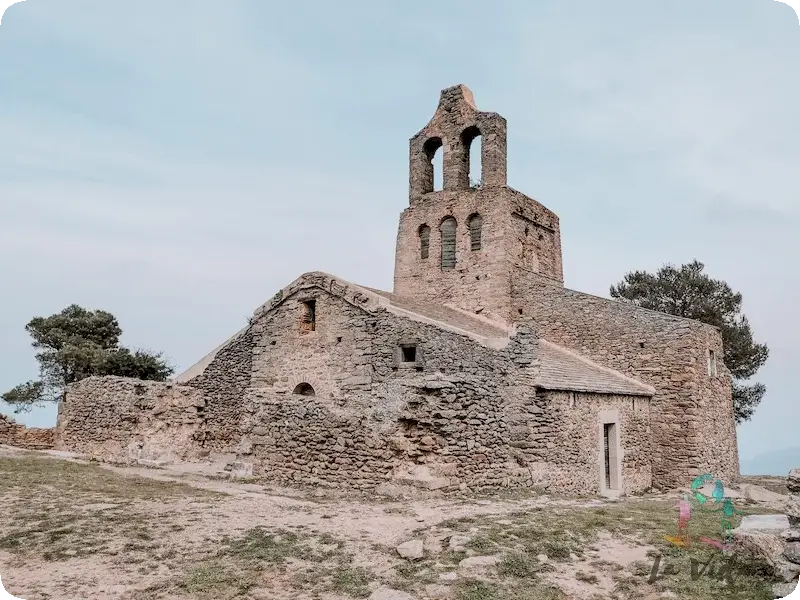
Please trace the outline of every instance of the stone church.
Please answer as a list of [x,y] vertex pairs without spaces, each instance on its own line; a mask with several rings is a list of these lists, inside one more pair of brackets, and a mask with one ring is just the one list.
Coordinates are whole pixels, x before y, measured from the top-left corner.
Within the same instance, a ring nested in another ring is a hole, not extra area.
[[[388,483],[406,483],[445,491],[502,487],[534,487],[555,492],[617,495],[686,485],[701,471],[731,480],[739,470],[730,376],[722,361],[722,338],[717,328],[564,288],[559,217],[540,203],[507,185],[507,124],[498,113],[479,111],[469,89],[462,85],[443,89],[434,117],[410,140],[409,201],[399,220],[393,292],[357,285],[322,272],[305,273],[256,310],[246,327],[174,381],[163,383],[110,377],[88,379],[71,386],[60,408],[55,447],[122,461],[228,461],[232,469],[279,482],[372,489]],[[470,148],[480,135],[482,182],[470,183]],[[443,149],[443,189],[435,192],[433,158]]]

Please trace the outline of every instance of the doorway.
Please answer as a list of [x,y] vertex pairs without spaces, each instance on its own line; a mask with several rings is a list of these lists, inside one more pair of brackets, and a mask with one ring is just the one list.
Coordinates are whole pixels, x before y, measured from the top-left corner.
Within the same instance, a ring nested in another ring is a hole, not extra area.
[[621,454],[619,434],[619,423],[617,411],[602,411],[600,418],[599,462],[600,470],[600,491],[602,495],[617,496],[621,494],[622,490],[621,463]]

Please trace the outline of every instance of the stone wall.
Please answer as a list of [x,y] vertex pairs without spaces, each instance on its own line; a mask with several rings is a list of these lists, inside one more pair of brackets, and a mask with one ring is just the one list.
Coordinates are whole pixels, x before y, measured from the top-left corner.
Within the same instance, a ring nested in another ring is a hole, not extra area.
[[[471,92],[463,85],[443,90],[434,118],[410,141],[410,206],[401,214],[397,240],[394,287],[395,295],[435,302],[448,302],[464,310],[504,322],[514,322],[517,316],[511,310],[511,280],[518,270],[535,273],[561,283],[563,276],[559,222],[557,215],[534,200],[506,185],[506,123],[500,115],[476,110]],[[442,269],[442,246],[441,223],[448,216],[457,221],[455,269]],[[469,180],[469,155],[472,142],[477,135],[481,136],[482,160],[482,183],[476,188],[471,187]],[[443,190],[433,190],[432,152],[441,147],[443,154]],[[480,250],[472,250],[468,222],[473,215],[479,215],[484,222]],[[422,255],[420,232],[423,227],[429,228],[430,236],[428,257]]]
[[[504,350],[493,350],[458,334],[379,310],[370,314],[327,292],[314,288],[283,299],[280,305],[257,318],[253,327],[256,334],[252,389],[248,390],[243,429],[250,434],[243,442],[242,459],[253,461],[255,471],[279,480],[309,483],[345,484],[365,488],[374,487],[415,464],[423,464],[453,480],[447,487],[464,483],[471,485],[499,485],[510,475],[507,465],[512,459],[506,440],[505,402],[519,393],[509,387],[518,374],[534,368],[534,337],[522,330]],[[313,332],[302,326],[303,302],[315,300],[316,318]],[[401,349],[401,345],[415,345],[415,361],[404,363]],[[313,386],[314,396],[293,394],[299,383]]]
[[[565,407],[562,394],[538,395],[533,383],[539,365],[534,359],[537,341],[533,332],[523,325],[505,349],[493,350],[461,335],[380,310],[370,314],[316,287],[282,297],[281,302],[256,318],[253,325],[255,343],[252,386],[247,393],[241,428],[245,435],[239,448],[240,462],[252,464],[253,472],[281,482],[354,487],[369,489],[386,482],[414,479],[421,468],[426,475],[424,485],[437,489],[542,486],[554,491],[592,493],[598,489],[598,411],[616,408],[621,414],[622,442],[626,447],[624,473],[625,491],[640,491],[650,486],[648,455],[648,402],[643,398],[635,411],[629,398],[582,394],[578,407]],[[307,301],[316,303],[313,332],[302,322]],[[400,346],[415,345],[416,362],[403,363]],[[312,386],[314,396],[295,393],[303,383]]]
[[204,427],[198,436],[204,448],[210,452],[224,453],[231,452],[241,440],[240,423],[245,393],[250,383],[253,360],[253,345],[254,335],[251,327],[221,349],[201,374],[185,383],[199,390],[206,400],[206,406],[198,408],[198,417],[204,420]]
[[[556,215],[527,196],[507,187],[483,187],[479,189],[434,192],[427,194],[423,200],[414,202],[401,214],[397,238],[394,285],[395,295],[431,302],[447,302],[465,311],[507,323],[516,321],[519,317],[512,305],[512,281],[518,274],[537,273],[558,282],[563,280],[559,221]],[[454,217],[457,223],[456,240],[456,263],[454,269],[443,270],[441,264],[442,246],[441,221],[447,217]],[[474,215],[480,215],[483,221],[480,251],[472,249],[468,221]],[[420,250],[420,229],[423,225],[430,228],[428,257],[424,258]]]
[[[511,214],[502,196],[506,188],[486,188],[459,192],[434,192],[427,195],[425,201],[413,204],[402,213],[398,230],[395,267],[394,292],[402,296],[430,302],[450,302],[468,312],[503,321],[507,320],[509,309],[509,267],[506,257],[506,239],[505,234],[511,222]],[[441,221],[450,215],[457,221],[456,240],[456,263],[454,269],[443,270],[441,264],[442,246]],[[483,220],[480,250],[472,250],[468,223],[470,216],[478,214]],[[423,258],[420,251],[420,229],[423,225],[430,228],[429,251],[427,258]]]
[[0,444],[8,445],[20,448],[41,450],[53,448],[54,428],[29,428],[16,422],[6,415],[0,414]]
[[620,445],[622,453],[621,462],[622,485],[620,491],[626,494],[641,492],[650,488],[652,483],[650,460],[650,402],[648,398],[638,397],[549,391],[540,394],[529,409],[528,422],[535,423],[527,437],[531,441],[523,452],[534,476],[534,485],[545,487],[555,483],[553,487],[563,492],[578,494],[597,491],[603,471],[603,458],[599,445],[602,439],[601,413],[616,413],[618,420]]
[[409,141],[409,195],[413,201],[434,190],[434,175],[432,161],[437,150],[443,150],[442,186],[444,190],[464,190],[470,188],[470,155],[474,139],[481,135],[482,184],[487,187],[501,187],[507,184],[507,125],[505,119],[497,113],[478,111],[472,93],[466,86],[458,85],[442,90],[435,114],[425,127]]
[[787,545],[784,551],[784,557],[789,561],[798,567],[796,567],[800,572],[800,468],[792,470],[789,474],[787,480],[787,487],[789,491],[789,496],[786,507],[786,512],[791,529],[784,535]]
[[165,382],[156,382],[117,377],[91,377],[69,386],[60,409],[55,444],[56,449],[76,452],[112,462],[127,463],[152,461],[157,462],[190,461],[198,458],[203,449],[206,402],[202,392],[194,387]]
[[[714,328],[697,322],[643,309],[566,289],[534,276],[514,278],[514,299],[524,317],[533,321],[544,338],[573,349],[594,361],[650,384],[658,390],[651,407],[653,484],[667,488],[684,486],[695,475],[708,471],[729,482],[739,476],[739,466],[731,391],[731,378],[721,359],[723,353],[721,334]],[[717,354],[717,376],[708,376],[707,361],[709,348]]]

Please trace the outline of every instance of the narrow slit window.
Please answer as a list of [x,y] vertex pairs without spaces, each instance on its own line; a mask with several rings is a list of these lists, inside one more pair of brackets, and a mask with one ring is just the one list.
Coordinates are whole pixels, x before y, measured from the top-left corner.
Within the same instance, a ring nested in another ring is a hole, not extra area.
[[441,237],[441,266],[442,270],[451,270],[455,268],[456,258],[456,234],[457,224],[455,218],[451,217],[447,217],[442,222],[440,227]]
[[471,216],[468,223],[470,236],[471,251],[477,251],[482,249],[482,230],[483,220],[481,216],[476,214]]
[[608,490],[620,490],[620,474],[618,470],[617,453],[618,436],[616,423],[607,423],[603,425],[603,459],[605,488]]
[[717,376],[717,371],[716,354],[714,350],[709,350],[708,355],[708,374],[711,378]]
[[307,300],[302,302],[301,329],[305,331],[315,331],[316,325],[316,300]]
[[420,248],[420,255],[421,259],[427,259],[429,256],[430,234],[430,228],[426,225],[422,225],[419,230]]

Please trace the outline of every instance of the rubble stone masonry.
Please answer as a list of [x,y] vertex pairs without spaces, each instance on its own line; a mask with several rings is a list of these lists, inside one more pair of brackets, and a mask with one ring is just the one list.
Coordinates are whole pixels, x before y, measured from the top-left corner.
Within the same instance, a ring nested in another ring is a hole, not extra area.
[[198,388],[166,382],[157,382],[118,377],[91,377],[70,385],[59,409],[59,419],[55,437],[55,449],[77,452],[114,463],[193,461],[201,457],[206,399]]
[[[113,378],[92,378],[69,387],[59,415],[57,447],[123,460],[197,460],[212,454],[235,455],[237,468],[281,482],[372,488],[388,481],[422,480],[433,489],[533,486],[571,493],[633,493],[651,487],[684,487],[700,472],[710,472],[729,482],[739,475],[730,375],[724,365],[721,335],[716,328],[564,288],[559,218],[553,211],[507,185],[507,123],[498,113],[479,111],[468,88],[460,85],[443,89],[433,118],[409,142],[409,199],[398,226],[393,293],[371,290],[319,272],[304,274],[255,311],[248,327],[178,378],[180,383],[155,383]],[[470,154],[478,136],[481,140],[481,182],[471,184]],[[433,157],[443,151],[442,190],[434,190]]]
[[[731,390],[731,377],[721,359],[723,352],[721,334],[716,328],[697,322],[566,289],[545,279],[529,276],[514,279],[514,299],[524,316],[534,322],[541,335],[549,340],[573,349],[589,359],[654,386],[657,391],[651,405],[651,424],[653,439],[651,455],[654,486],[664,488],[686,486],[696,474],[710,472],[729,482],[739,477],[739,465]],[[708,375],[709,349],[716,353],[716,374]]]
[[12,419],[4,415],[0,414],[0,444],[4,444],[21,448],[32,449],[51,449],[53,445],[54,428],[29,428],[23,425],[17,423]]
[[[597,415],[602,411],[619,411],[624,491],[642,491],[651,485],[646,460],[649,426],[647,398],[638,398],[636,409],[630,397],[548,392],[535,390],[537,336],[523,325],[503,348],[492,348],[431,323],[406,318],[379,307],[366,311],[348,301],[349,289],[331,293],[332,282],[309,278],[257,312],[249,329],[218,352],[204,374],[185,384],[142,382],[120,378],[92,378],[71,386],[60,414],[59,447],[113,460],[197,460],[209,453],[236,453],[239,463],[249,465],[253,474],[281,482],[372,489],[388,481],[399,481],[421,467],[431,475],[426,487],[443,490],[538,486],[555,492],[596,492],[600,475]],[[222,381],[209,375],[209,369],[228,374],[228,384],[209,386],[202,381]],[[309,301],[314,303],[314,329],[305,322]],[[223,428],[217,419],[223,419],[229,432],[224,436],[208,433]],[[244,368],[251,368],[250,383],[242,389]]]

